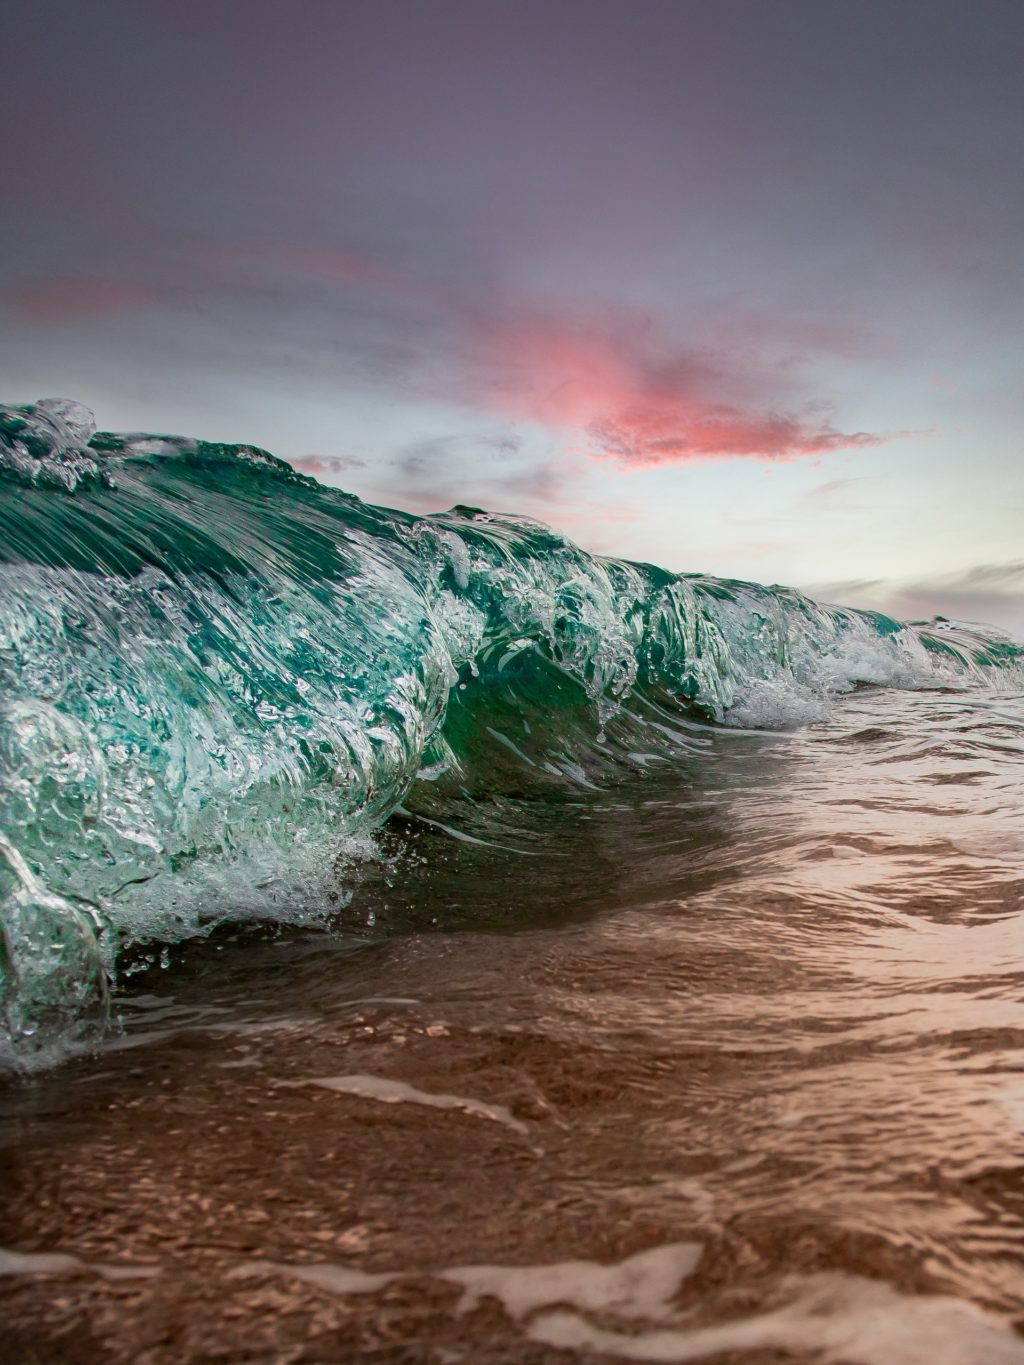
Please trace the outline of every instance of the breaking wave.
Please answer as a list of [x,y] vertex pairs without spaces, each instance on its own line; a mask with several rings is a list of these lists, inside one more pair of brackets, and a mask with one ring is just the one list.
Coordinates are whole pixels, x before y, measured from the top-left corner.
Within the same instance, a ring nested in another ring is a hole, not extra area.
[[23,1042],[73,1037],[104,1019],[107,987],[127,946],[184,939],[230,917],[301,921],[332,915],[345,895],[345,849],[410,802],[428,819],[433,800],[478,802],[502,788],[553,800],[695,747],[706,724],[782,728],[822,717],[830,696],[859,684],[971,687],[1024,674],[1024,650],[1002,637],[952,623],[902,624],[881,614],[818,604],[800,593],[590,555],[539,522],[460,506],[431,517],[384,509],[319,484],[257,448],[154,435],[96,433],[89,411],[65,400],[0,409],[0,894],[3,928],[0,986],[9,1038]]

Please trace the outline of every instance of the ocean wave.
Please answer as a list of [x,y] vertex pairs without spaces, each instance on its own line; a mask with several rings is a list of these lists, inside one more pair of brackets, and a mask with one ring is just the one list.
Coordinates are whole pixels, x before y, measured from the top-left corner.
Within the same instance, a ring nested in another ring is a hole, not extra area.
[[539,522],[462,507],[425,517],[372,506],[303,475],[257,448],[146,434],[96,433],[88,410],[64,399],[0,410],[0,890],[4,933],[0,986],[9,1038],[34,1047],[103,1025],[107,986],[126,947],[144,941],[178,941],[227,918],[329,919],[346,895],[344,849],[400,809],[413,789],[485,794],[511,782],[549,793],[592,786],[698,743],[702,725],[779,728],[821,719],[831,696],[861,683],[892,687],[970,687],[1024,676],[1024,650],[997,634],[942,621],[909,625],[876,613],[823,605],[789,589],[686,574],[589,554]]

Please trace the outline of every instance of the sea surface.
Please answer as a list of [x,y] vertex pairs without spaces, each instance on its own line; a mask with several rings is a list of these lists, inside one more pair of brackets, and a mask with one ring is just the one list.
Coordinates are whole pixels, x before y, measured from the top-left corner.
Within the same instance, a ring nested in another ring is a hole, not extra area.
[[537,1365],[624,1360],[857,1365],[1006,1365],[1024,1361],[1024,685],[1020,647],[993,632],[942,621],[912,625],[814,603],[792,592],[592,558],[538,524],[466,509],[418,520],[322,489],[260,452],[162,437],[97,435],[80,407],[55,401],[0,413],[0,875],[5,1072],[0,1084],[0,1351],[15,1362],[342,1362]]

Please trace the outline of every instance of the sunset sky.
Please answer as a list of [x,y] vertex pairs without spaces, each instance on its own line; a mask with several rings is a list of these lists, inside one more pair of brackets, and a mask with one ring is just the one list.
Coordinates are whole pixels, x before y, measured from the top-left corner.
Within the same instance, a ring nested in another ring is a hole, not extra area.
[[166,431],[255,443],[366,499],[423,511],[465,503],[541,517],[592,549],[682,568],[809,586],[830,598],[917,615],[942,611],[1024,629],[1024,10],[1020,0],[368,0],[96,0],[7,2],[2,19],[5,206],[0,227],[0,400],[60,394],[87,402],[104,428]]

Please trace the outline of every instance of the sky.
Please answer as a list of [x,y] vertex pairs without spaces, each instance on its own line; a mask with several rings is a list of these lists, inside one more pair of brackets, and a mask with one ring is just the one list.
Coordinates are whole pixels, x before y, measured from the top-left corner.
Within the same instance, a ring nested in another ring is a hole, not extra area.
[[809,589],[826,598],[916,617],[944,613],[1024,632],[1024,4],[1011,0],[292,0],[6,0],[0,23],[5,62],[0,104],[5,186],[0,224],[0,400],[62,395],[86,402],[104,429],[170,432],[257,444],[366,499],[425,513],[461,503],[538,517],[599,553]]

